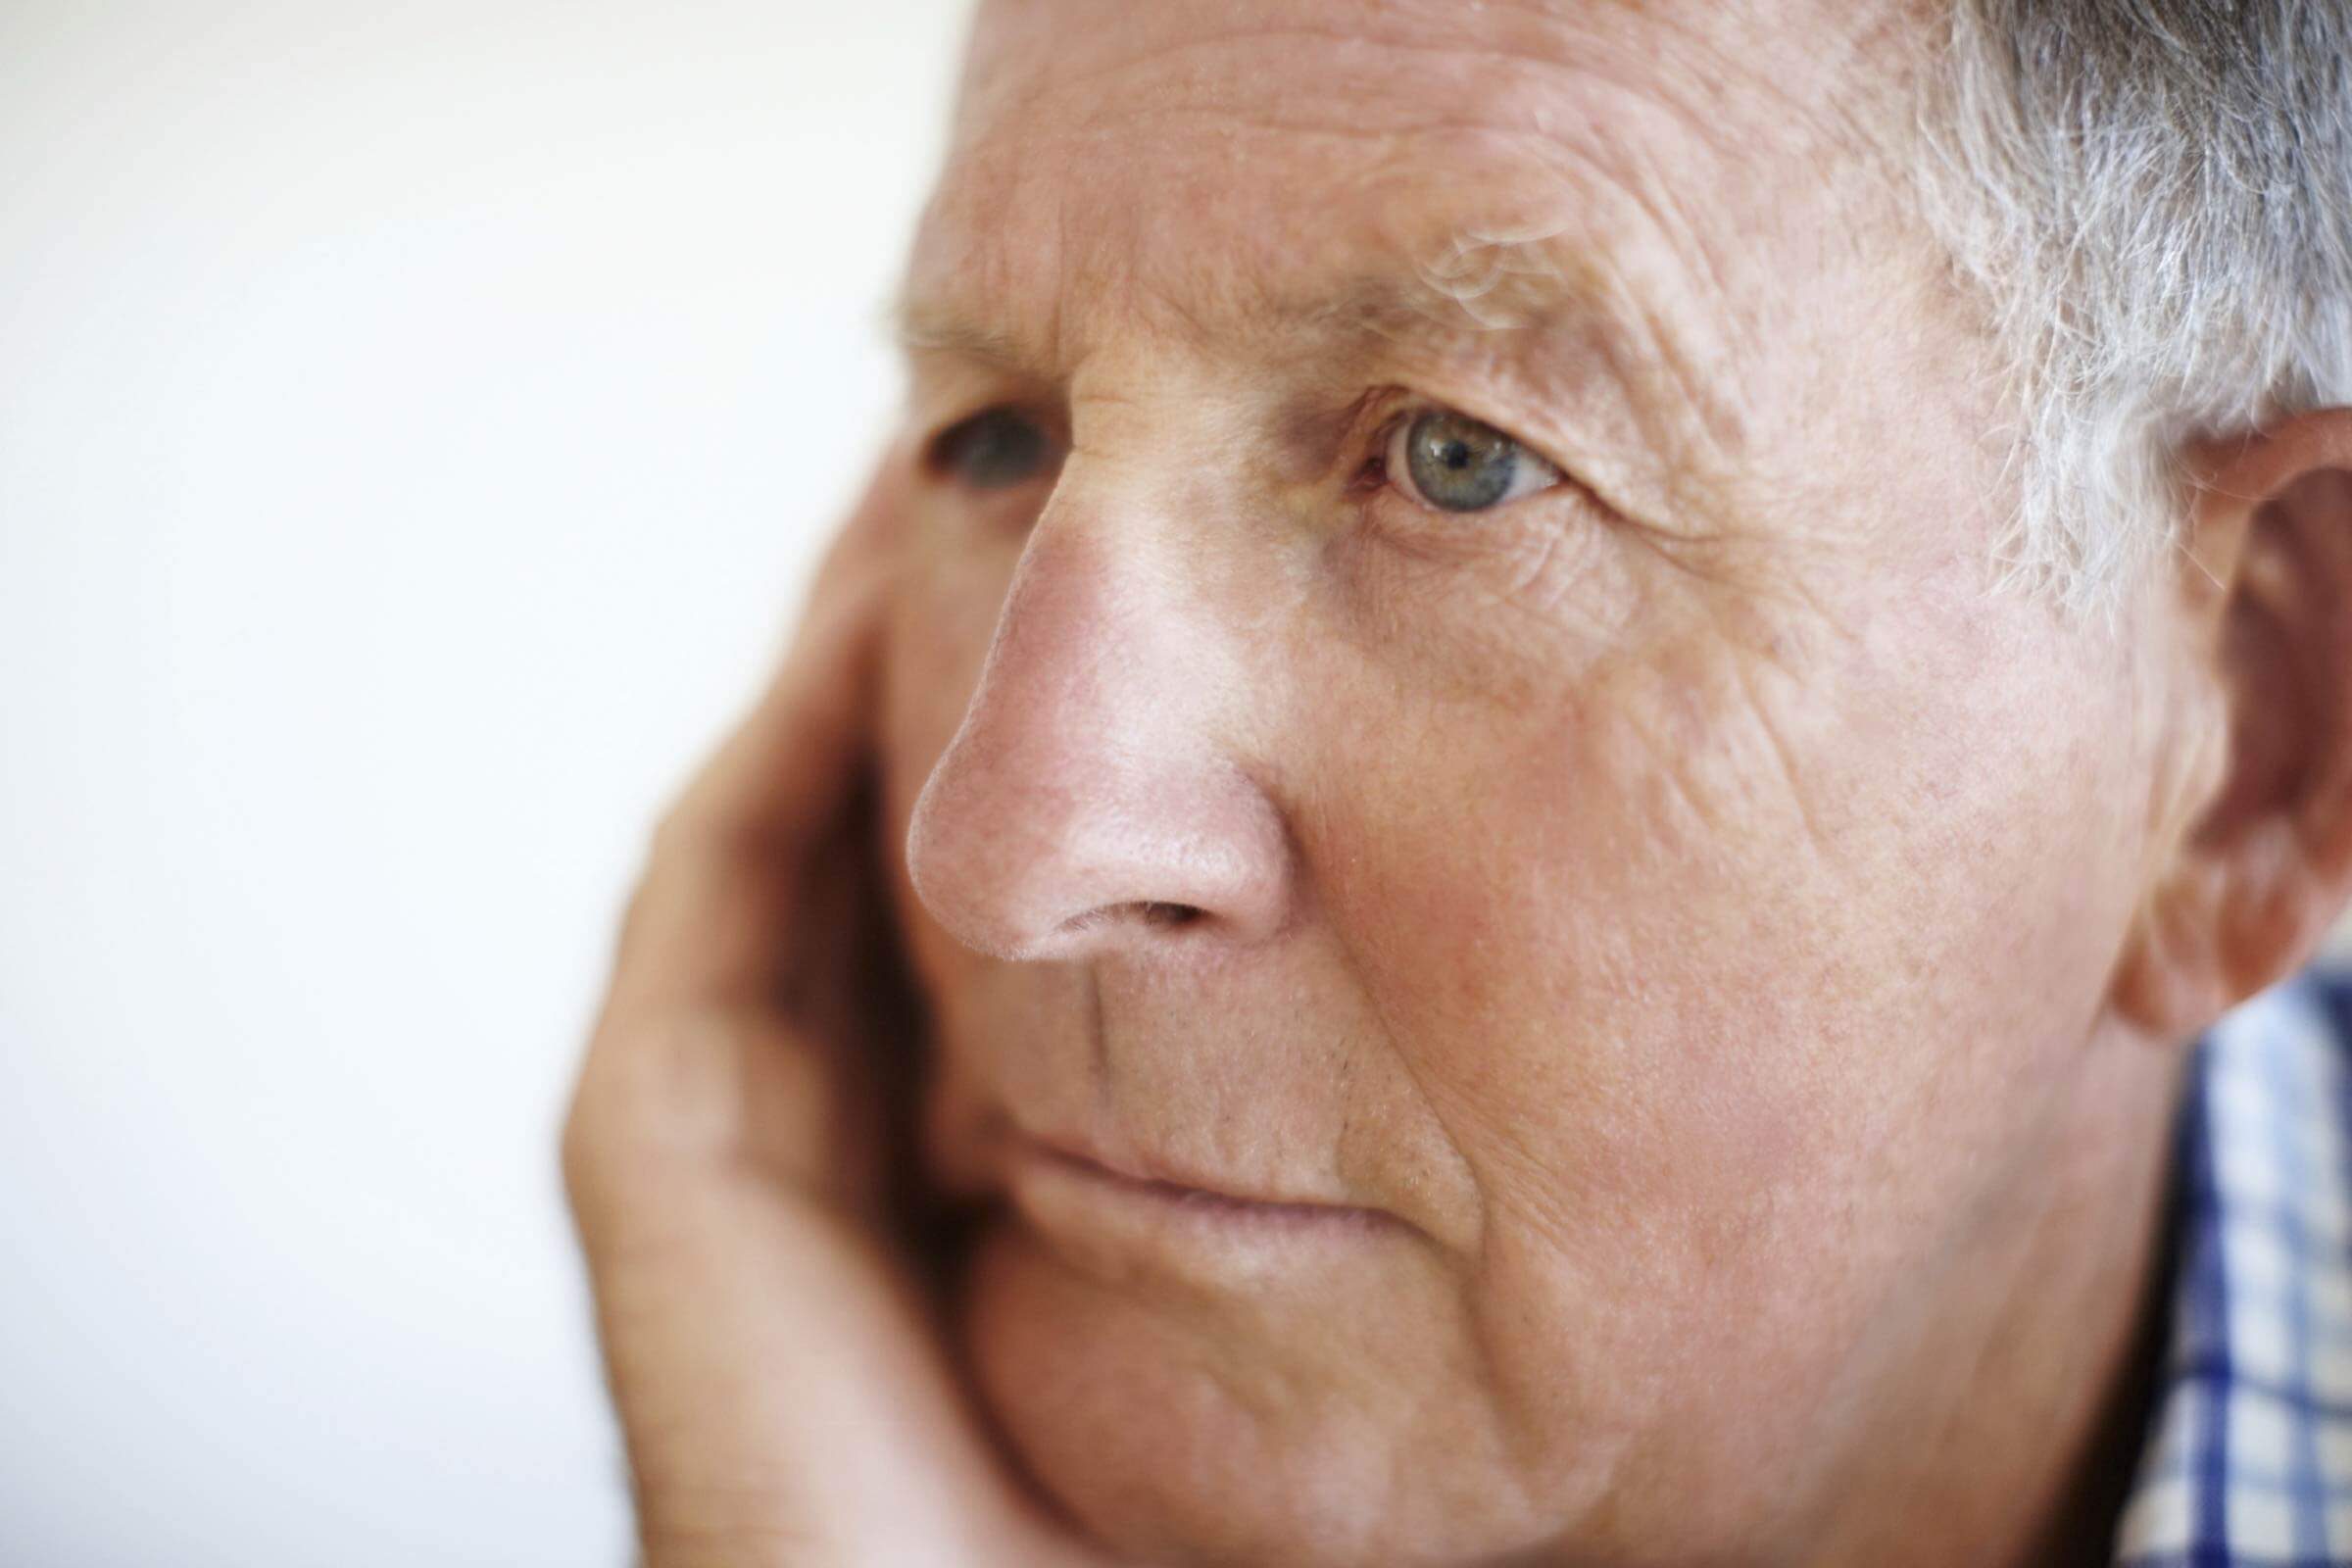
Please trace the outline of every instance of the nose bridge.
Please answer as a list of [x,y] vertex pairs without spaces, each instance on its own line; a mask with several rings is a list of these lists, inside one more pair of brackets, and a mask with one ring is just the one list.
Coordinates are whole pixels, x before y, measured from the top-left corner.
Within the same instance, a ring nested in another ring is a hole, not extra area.
[[1041,519],[1015,570],[985,664],[973,711],[989,709],[994,721],[1017,725],[1025,715],[1047,731],[1100,709],[1096,721],[1119,728],[1140,727],[1148,711],[1119,704],[1116,687],[1153,675],[1152,640],[1166,628],[1161,617],[1181,612],[1179,585],[1170,581],[1145,529],[1122,524],[1113,497],[1099,497],[1090,507],[1064,490]]
[[970,947],[1007,958],[1070,958],[1113,947],[1149,950],[1261,937],[1278,924],[1287,877],[1285,838],[1277,813],[1231,744],[1235,667],[1217,614],[1187,568],[1180,541],[1169,538],[1134,488],[1071,466],[1035,528],[1016,567],[970,709],[919,798],[907,844],[912,881],[936,919]]

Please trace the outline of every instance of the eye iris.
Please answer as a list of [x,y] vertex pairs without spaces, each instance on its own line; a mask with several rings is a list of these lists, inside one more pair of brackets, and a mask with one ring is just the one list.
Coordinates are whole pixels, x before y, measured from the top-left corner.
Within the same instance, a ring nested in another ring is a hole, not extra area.
[[968,486],[982,490],[1011,487],[1036,476],[1046,466],[1049,447],[1044,433],[1034,422],[1008,408],[982,413],[955,426],[941,438],[936,456],[939,466]]
[[1471,512],[1491,507],[1507,495],[1519,467],[1519,449],[1514,441],[1494,428],[1458,415],[1431,411],[1416,419],[1406,434],[1407,458],[1412,481],[1423,497],[1446,511]]

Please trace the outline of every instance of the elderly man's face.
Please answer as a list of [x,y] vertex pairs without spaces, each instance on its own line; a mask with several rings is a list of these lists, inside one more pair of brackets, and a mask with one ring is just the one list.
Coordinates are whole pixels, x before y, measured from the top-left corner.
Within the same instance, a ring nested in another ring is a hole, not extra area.
[[1152,1552],[1397,1563],[1571,1542],[1592,1560],[1757,1557],[1799,1538],[1861,1454],[1942,1413],[1933,1365],[1981,1354],[2027,1275],[2048,1273],[2046,1207],[2083,1144],[2109,971],[2146,869],[2150,772],[2129,648],[1988,589],[1999,495],[1976,342],[1892,188],[1902,37],[1861,32],[1855,7],[1222,0],[1129,6],[1010,0],[983,10],[949,169],[919,239],[907,294],[925,483],[913,582],[894,633],[886,763],[893,823],[910,834],[904,914],[938,1038],[927,1148],[941,1179],[1008,1198],[978,1250],[961,1326],[990,1413],[1041,1487],[1099,1536]]

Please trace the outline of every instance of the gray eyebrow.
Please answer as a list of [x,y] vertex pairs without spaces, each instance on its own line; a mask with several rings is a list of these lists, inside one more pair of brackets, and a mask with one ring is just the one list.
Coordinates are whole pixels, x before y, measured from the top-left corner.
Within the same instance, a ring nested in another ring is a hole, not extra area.
[[1572,307],[1583,313],[1593,306],[1591,279],[1564,261],[1557,244],[1567,229],[1557,224],[1512,230],[1476,227],[1461,230],[1445,248],[1415,266],[1409,274],[1369,277],[1338,290],[1303,314],[1345,325],[1353,319],[1380,324],[1407,318],[1455,330],[1505,331],[1544,325]]
[[[1260,291],[1250,318],[1333,335],[1390,339],[1432,327],[1451,332],[1502,332],[1553,325],[1572,315],[1604,328],[1623,324],[1601,320],[1592,277],[1564,260],[1557,243],[1566,229],[1556,225],[1545,228],[1466,228],[1436,253],[1403,269],[1362,274],[1287,296],[1277,288]],[[887,310],[891,332],[901,349],[911,354],[951,354],[1012,371],[1036,373],[1032,356],[1015,335],[959,313],[954,306],[901,294]]]
[[886,308],[890,333],[903,351],[911,354],[952,354],[1012,370],[1020,370],[1028,360],[1014,336],[918,301],[903,293]]

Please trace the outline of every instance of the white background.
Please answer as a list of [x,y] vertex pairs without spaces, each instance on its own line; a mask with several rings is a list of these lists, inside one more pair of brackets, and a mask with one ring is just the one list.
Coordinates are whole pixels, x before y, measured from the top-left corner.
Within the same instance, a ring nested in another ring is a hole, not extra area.
[[0,0],[0,1564],[19,1565],[600,1564],[625,1560],[627,1518],[553,1158],[560,1107],[649,817],[758,678],[783,633],[823,528],[859,477],[898,391],[880,310],[942,137],[959,0]]

